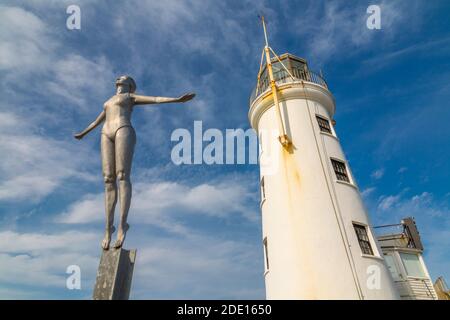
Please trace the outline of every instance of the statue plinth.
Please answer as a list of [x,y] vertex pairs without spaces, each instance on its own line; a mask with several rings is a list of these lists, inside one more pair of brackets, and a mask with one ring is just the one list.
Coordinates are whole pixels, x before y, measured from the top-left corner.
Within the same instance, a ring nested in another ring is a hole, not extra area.
[[94,288],[93,299],[96,300],[128,300],[130,294],[133,271],[136,257],[136,249],[128,250],[120,248],[116,249],[103,250],[97,274],[96,283]]

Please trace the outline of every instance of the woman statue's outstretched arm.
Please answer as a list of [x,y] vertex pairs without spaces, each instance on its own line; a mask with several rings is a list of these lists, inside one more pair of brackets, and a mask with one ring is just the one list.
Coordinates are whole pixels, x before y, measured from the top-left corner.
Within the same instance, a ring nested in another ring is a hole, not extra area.
[[103,110],[99,115],[86,129],[81,132],[74,135],[75,138],[79,140],[81,139],[87,134],[95,128],[104,121],[105,117],[105,111]]
[[194,98],[195,97],[195,93],[189,93],[177,98],[163,97],[146,96],[133,94],[132,95],[133,99],[134,97],[134,102],[136,105],[151,104],[171,103],[178,102],[185,102],[190,100]]

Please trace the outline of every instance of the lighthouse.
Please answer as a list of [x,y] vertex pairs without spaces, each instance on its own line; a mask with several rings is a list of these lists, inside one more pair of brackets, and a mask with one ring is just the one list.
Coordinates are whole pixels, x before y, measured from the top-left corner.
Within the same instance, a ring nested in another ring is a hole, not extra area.
[[258,133],[260,148],[260,172],[262,227],[262,246],[264,254],[264,274],[267,299],[398,299],[398,294],[376,238],[359,190],[334,128],[335,100],[322,74],[311,71],[306,60],[288,53],[277,55],[269,46],[263,18],[265,41],[256,87],[251,96],[248,116],[251,125]]

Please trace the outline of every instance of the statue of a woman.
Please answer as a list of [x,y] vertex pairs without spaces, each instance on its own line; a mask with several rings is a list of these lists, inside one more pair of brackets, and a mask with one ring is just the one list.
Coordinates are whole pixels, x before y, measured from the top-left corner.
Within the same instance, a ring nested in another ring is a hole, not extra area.
[[101,134],[101,146],[102,168],[105,186],[105,199],[106,225],[105,236],[102,242],[102,248],[106,250],[110,247],[111,235],[115,230],[113,223],[114,219],[115,206],[117,202],[117,191],[116,178],[119,182],[120,214],[120,220],[117,237],[114,247],[119,249],[124,241],[126,233],[129,228],[127,218],[131,200],[132,192],[132,188],[130,178],[131,167],[136,137],[134,129],[131,123],[131,114],[135,105],[167,103],[176,102],[185,102],[190,100],[196,95],[192,93],[176,98],[145,96],[135,94],[136,86],[135,82],[130,76],[121,76],[116,81],[116,94],[104,103],[103,111],[99,115],[87,128],[80,133],[73,135],[77,139],[81,139],[88,133],[104,121],[105,121]]

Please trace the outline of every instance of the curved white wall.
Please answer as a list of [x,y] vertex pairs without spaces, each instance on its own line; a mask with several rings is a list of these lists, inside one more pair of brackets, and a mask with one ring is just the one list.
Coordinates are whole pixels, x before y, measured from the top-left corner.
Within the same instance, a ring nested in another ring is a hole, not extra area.
[[[293,143],[293,148],[290,153],[284,149],[279,142],[276,135],[263,135],[263,152],[279,150],[277,169],[264,173],[265,197],[262,203],[263,238],[267,239],[269,269],[265,272],[266,292],[267,299],[398,299],[397,293],[376,241],[372,236],[371,242],[375,255],[371,257],[363,256],[353,228],[353,222],[371,226],[358,189],[352,176],[352,184],[336,182],[336,178],[331,164],[330,157],[346,161],[338,139],[335,135],[321,133],[316,118],[316,114],[323,116],[331,121],[335,110],[334,99],[329,91],[318,85],[305,82],[306,92],[300,83],[291,83],[280,86],[280,104],[288,135]],[[249,118],[252,125],[258,132],[274,130],[278,130],[278,120],[273,104],[272,95],[268,93],[254,101],[250,107]],[[380,289],[369,289],[366,283],[369,276],[367,272],[369,267],[379,269]],[[351,177],[351,171],[346,162],[348,171]]]

